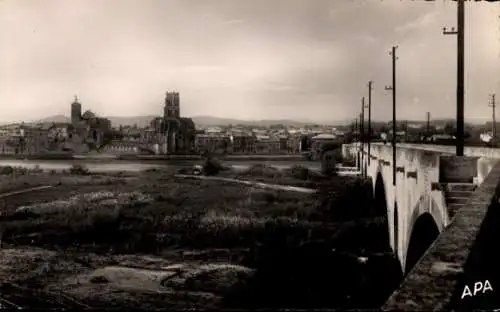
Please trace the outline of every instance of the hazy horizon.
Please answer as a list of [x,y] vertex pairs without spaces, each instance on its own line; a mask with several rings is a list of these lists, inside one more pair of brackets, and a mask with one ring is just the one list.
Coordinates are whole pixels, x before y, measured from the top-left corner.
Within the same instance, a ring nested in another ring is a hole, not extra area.
[[[84,110],[89,109],[103,116],[122,116],[161,115],[165,91],[173,90],[180,92],[182,115],[250,120],[307,120],[318,122],[353,120],[359,114],[362,96],[367,96],[367,81],[374,80],[372,120],[383,121],[391,119],[391,94],[383,89],[391,83],[391,59],[388,53],[393,44],[400,44],[397,52],[398,120],[424,120],[428,110],[434,119],[454,118],[456,85],[456,36],[443,36],[442,27],[456,26],[456,3],[451,1],[383,1],[224,0],[199,1],[195,0],[110,0],[98,2],[86,0],[5,0],[0,3],[0,38],[4,45],[0,52],[0,102],[3,106],[0,122],[29,121],[56,115],[68,115],[73,97],[77,93]],[[466,2],[466,119],[490,119],[492,114],[487,100],[490,93],[500,93],[500,6],[495,3]]]
[[[306,124],[331,125],[331,126],[352,124],[355,120],[323,120],[293,119],[273,119],[269,118],[257,119],[246,119],[226,118],[217,116],[199,115],[195,115],[191,116],[185,116],[187,117],[199,120],[207,119],[211,125],[216,125],[212,122],[219,120],[222,122],[231,122],[229,121],[248,123],[254,122],[259,123],[279,122],[281,121],[289,123]],[[44,116],[46,117],[32,120],[0,122],[0,125],[24,122],[47,122],[47,120],[55,120],[59,123],[62,116],[69,122],[71,116],[61,114],[60,115]],[[153,118],[160,115],[125,116],[113,115],[103,116],[113,120],[120,119],[128,120],[129,119],[149,117]],[[465,122],[469,124],[482,125],[491,121],[489,118],[480,118],[474,119],[466,118]],[[427,121],[423,119],[412,119],[402,120],[402,119],[397,122],[412,122],[423,123]],[[392,122],[392,119],[373,119],[372,123],[388,123]],[[445,121],[453,118],[437,118],[429,120],[432,123]],[[144,120],[140,119],[136,121],[142,124]],[[130,120],[126,124],[132,124]],[[224,123],[219,124],[224,126]]]

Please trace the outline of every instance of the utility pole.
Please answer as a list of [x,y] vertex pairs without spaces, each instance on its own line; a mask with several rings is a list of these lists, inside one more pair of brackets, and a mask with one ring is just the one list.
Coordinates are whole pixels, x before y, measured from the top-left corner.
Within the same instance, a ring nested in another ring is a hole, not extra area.
[[361,135],[363,119],[362,113],[359,113],[359,130],[358,134],[359,148],[360,157],[358,157],[359,161],[359,169],[362,170],[362,166],[363,154],[362,155],[363,150],[362,141],[362,135]]
[[408,140],[408,120],[405,120],[405,141],[407,144]]
[[465,0],[457,0],[457,30],[451,27],[451,31],[447,31],[446,27],[443,27],[443,35],[457,35],[457,80],[456,99],[457,103],[456,120],[456,127],[457,131],[456,140],[456,156],[463,156],[464,152],[464,52],[464,22]]
[[355,133],[354,137],[355,141],[357,141],[358,133],[358,120],[356,117],[355,122],[355,130],[354,135]]
[[373,82],[369,80],[368,85],[368,165],[370,165],[371,151],[371,140],[372,136],[371,119],[371,102],[372,86]]
[[362,175],[364,179],[364,144],[365,140],[364,125],[364,117],[365,101],[365,97],[362,97],[361,110],[361,121],[360,126],[361,130],[360,133],[361,141],[360,139],[361,145],[361,153],[362,167],[361,165],[362,171]]
[[495,99],[496,94],[491,94],[490,96],[491,98],[491,102],[490,100],[489,106],[492,107],[492,139],[493,147],[495,147],[496,139],[496,114],[495,110],[496,106]]
[[427,124],[426,127],[426,138],[429,137],[430,137],[430,112],[427,112],[426,115]]
[[389,53],[392,57],[392,86],[388,87],[386,85],[385,90],[392,90],[393,107],[392,126],[392,142],[393,156],[393,186],[396,187],[396,60],[398,59],[396,55],[396,50],[398,47],[397,45],[392,47],[392,51]]

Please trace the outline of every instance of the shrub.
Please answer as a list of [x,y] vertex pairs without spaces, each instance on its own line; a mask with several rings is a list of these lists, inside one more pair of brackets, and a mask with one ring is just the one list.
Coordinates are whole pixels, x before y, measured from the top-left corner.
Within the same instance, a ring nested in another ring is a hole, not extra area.
[[85,166],[78,164],[73,164],[71,168],[69,170],[70,174],[79,175],[86,175],[90,174],[90,172]]
[[281,172],[276,168],[263,164],[254,164],[256,165],[252,165],[243,173],[245,174],[253,176],[267,177],[274,178],[281,176]]
[[0,174],[5,175],[9,175],[14,173],[14,168],[11,166],[1,166],[0,169]]
[[224,170],[225,169],[221,163],[215,159],[208,157],[203,166],[203,173],[206,175],[215,175]]
[[41,167],[37,164],[33,170],[34,173],[43,173],[44,171],[44,170],[40,168]]
[[311,176],[310,171],[308,168],[298,165],[296,165],[292,167],[289,172],[292,177],[296,179],[303,180],[308,180],[310,177]]

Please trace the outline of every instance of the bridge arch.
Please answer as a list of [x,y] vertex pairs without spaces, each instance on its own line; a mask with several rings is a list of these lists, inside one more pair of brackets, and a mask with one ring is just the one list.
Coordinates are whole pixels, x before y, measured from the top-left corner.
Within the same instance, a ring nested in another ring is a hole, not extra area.
[[417,218],[413,226],[410,237],[407,250],[405,270],[405,275],[409,273],[409,272],[422,256],[429,247],[436,239],[440,233],[439,227],[436,223],[433,216],[429,212],[425,212]]
[[376,223],[380,225],[379,237],[379,241],[382,249],[390,248],[390,235],[389,233],[387,197],[386,192],[385,185],[382,174],[379,170],[376,176],[375,183],[373,213],[374,217],[380,221]]

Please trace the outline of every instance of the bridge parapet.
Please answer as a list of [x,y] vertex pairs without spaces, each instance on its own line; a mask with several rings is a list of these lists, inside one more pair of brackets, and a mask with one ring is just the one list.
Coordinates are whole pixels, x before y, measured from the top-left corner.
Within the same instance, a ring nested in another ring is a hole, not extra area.
[[[398,143],[396,147],[396,156],[397,162],[396,166],[402,162],[409,161],[413,158],[425,155],[417,151],[427,151],[431,155],[446,155],[451,156],[455,154],[455,146],[450,146],[423,144],[412,144]],[[464,155],[468,157],[477,157],[477,173],[475,183],[481,184],[492,169],[494,165],[500,157],[500,148],[465,147],[464,151]],[[342,146],[342,152],[344,157],[348,157],[357,160],[360,166],[364,165],[362,159],[368,159],[368,145],[364,144],[362,149],[360,143],[353,143],[351,144],[346,144]],[[385,150],[385,161],[388,161],[387,165],[391,165],[392,161],[392,144],[371,143],[371,159],[381,151],[380,149]],[[359,152],[363,149],[364,155]],[[401,157],[402,153],[407,156]]]

